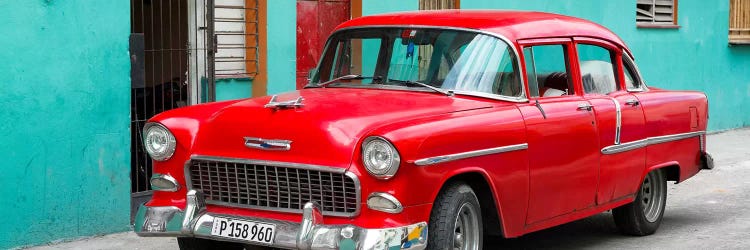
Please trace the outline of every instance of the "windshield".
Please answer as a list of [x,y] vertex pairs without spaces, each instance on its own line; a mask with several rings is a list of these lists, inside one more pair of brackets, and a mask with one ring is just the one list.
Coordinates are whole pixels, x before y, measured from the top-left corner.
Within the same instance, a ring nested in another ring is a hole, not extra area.
[[519,98],[523,93],[515,57],[507,43],[498,38],[474,32],[438,29],[384,28],[369,28],[349,30],[337,33],[330,39],[319,65],[311,80],[311,86],[347,75],[360,75],[360,78],[335,81],[328,86],[344,86],[375,87],[385,85],[399,86],[407,88],[426,89],[415,82],[423,83],[446,90],[453,90],[458,93],[467,92],[478,92]]

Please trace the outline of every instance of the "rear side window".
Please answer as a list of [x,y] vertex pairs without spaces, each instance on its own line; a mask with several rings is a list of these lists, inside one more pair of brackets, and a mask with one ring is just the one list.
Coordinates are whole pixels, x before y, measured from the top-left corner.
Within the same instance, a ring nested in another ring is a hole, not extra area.
[[567,51],[563,45],[536,45],[538,46],[525,47],[524,52],[525,64],[530,93],[530,97],[550,97],[568,95],[574,94],[574,90],[569,79],[569,67],[566,59]]
[[619,88],[615,76],[615,68],[613,62],[613,54],[608,50],[600,46],[584,44],[578,44],[577,46],[579,61],[579,65],[581,73],[582,81],[585,94],[600,94],[604,95],[618,90]]

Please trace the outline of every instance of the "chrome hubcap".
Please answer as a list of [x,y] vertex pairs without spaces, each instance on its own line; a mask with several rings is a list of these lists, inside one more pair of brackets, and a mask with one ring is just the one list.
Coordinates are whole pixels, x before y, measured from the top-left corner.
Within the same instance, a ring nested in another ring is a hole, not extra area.
[[453,245],[453,250],[479,250],[479,234],[478,217],[473,207],[468,203],[463,203],[459,209],[454,228]]
[[664,192],[666,192],[666,184],[659,178],[661,174],[659,171],[654,171],[647,175],[641,187],[640,194],[640,200],[646,220],[651,223],[656,222],[662,212],[663,205],[665,201],[664,198]]

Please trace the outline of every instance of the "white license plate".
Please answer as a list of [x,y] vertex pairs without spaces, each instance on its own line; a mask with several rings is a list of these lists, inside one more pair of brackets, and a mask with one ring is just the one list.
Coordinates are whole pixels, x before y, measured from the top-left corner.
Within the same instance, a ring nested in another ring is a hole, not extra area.
[[233,219],[215,217],[213,221],[213,226],[211,231],[211,235],[243,240],[267,244],[272,244],[275,236],[275,225],[273,224],[263,223]]

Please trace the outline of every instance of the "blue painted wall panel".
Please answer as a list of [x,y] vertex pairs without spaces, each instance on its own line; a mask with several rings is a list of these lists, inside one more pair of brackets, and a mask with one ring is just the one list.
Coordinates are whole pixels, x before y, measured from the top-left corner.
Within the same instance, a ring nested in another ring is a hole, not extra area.
[[636,28],[635,19],[635,1],[611,1],[589,0],[566,1],[529,0],[525,1],[507,0],[461,0],[461,7],[465,9],[512,9],[545,11],[580,17],[602,24],[617,33],[631,48],[644,78],[650,86],[679,90],[699,90],[707,93],[710,103],[710,111],[709,130],[720,130],[746,126],[750,126],[750,112],[736,112],[750,108],[750,46],[728,46],[728,37],[729,1],[679,1],[678,18],[679,29],[652,29]]
[[362,0],[362,11],[363,16],[384,13],[404,11],[411,11],[419,9],[418,0]]
[[252,96],[252,81],[248,78],[231,78],[227,79],[218,79],[216,82],[216,96],[215,100],[218,101],[230,100],[237,99],[248,98]]
[[0,158],[4,159],[0,179],[4,186],[0,191],[0,209],[3,213],[0,230],[0,249],[24,245],[44,243],[53,240],[128,230],[130,191],[130,135],[129,131],[130,91],[128,42],[130,15],[130,1],[0,1],[0,34],[0,59],[0,80],[3,84],[3,91],[0,95],[0,131],[4,139],[0,140]]
[[268,12],[267,19],[268,26],[267,43],[267,70],[268,74],[267,85],[267,93],[270,95],[295,90],[296,84],[296,1],[292,0],[274,0],[267,3]]

